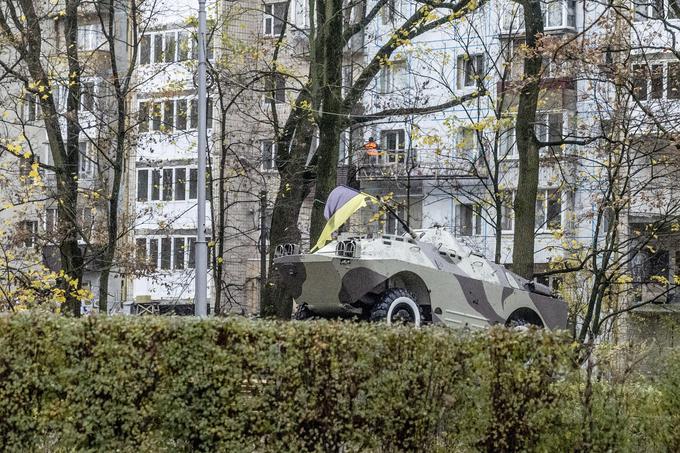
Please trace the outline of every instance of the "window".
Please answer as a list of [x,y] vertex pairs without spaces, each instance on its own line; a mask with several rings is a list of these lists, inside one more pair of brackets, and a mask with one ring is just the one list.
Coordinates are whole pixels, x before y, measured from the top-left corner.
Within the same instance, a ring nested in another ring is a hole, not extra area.
[[194,168],[190,169],[189,199],[196,199],[197,197],[197,183],[198,179],[197,174],[197,169]]
[[173,169],[169,168],[165,168],[167,169],[163,169],[162,177],[163,195],[163,201],[172,201],[173,197]]
[[[143,101],[139,103],[138,113],[139,129],[140,133],[144,133],[150,131],[160,131],[168,133],[174,133],[197,129],[198,125],[198,107],[196,98],[192,99],[183,98],[181,99],[170,99],[159,102]],[[211,98],[207,98],[207,103],[206,120],[208,129],[213,128],[213,103]]]
[[[384,233],[387,234],[402,235],[406,232],[404,227],[394,215],[388,212],[387,211]],[[401,220],[408,223],[408,213],[407,206],[403,204],[398,204],[394,209],[394,211]]]
[[664,18],[664,0],[633,0],[634,12],[635,10],[634,19],[636,21],[642,21],[650,19]]
[[266,77],[265,80],[265,99],[268,103],[272,99],[277,103],[283,103],[286,101],[285,94],[285,88],[286,82],[284,76],[280,74],[273,74]]
[[150,117],[149,112],[149,102],[140,102],[138,112],[139,132],[142,133],[148,132],[149,128],[149,121]]
[[514,228],[514,210],[513,206],[514,196],[514,191],[508,191],[510,192],[505,192],[505,196],[502,201],[501,208],[501,216],[500,227],[502,231],[512,231]]
[[149,169],[137,170],[137,201],[148,201],[148,183]]
[[186,190],[186,168],[174,168],[175,176],[175,200],[185,200]]
[[187,32],[179,31],[177,37],[177,45],[178,43],[177,52],[177,61],[184,61],[188,60],[191,53],[191,44],[192,42],[190,34]]
[[47,208],[45,215],[45,231],[49,234],[55,234],[58,230],[58,210],[55,208]]
[[193,255],[195,247],[195,237],[177,236],[167,236],[163,237],[139,237],[135,239],[136,256],[138,261],[146,261],[153,270],[159,267],[163,270],[182,270],[186,268],[194,268],[195,264],[195,260]]
[[18,238],[19,238],[23,246],[28,248],[36,245],[38,226],[38,221],[20,221],[19,224]]
[[[139,61],[140,65],[144,65],[152,63],[167,63],[180,62],[192,59],[196,59],[198,56],[196,40],[189,31],[183,30],[168,30],[149,33],[143,36],[140,41],[139,48]],[[211,42],[209,42],[206,56],[209,60],[213,58],[213,51]]]
[[680,63],[674,62],[676,63],[668,63],[668,99],[680,99]]
[[153,169],[151,175],[151,200],[160,200],[161,175],[161,171],[158,169]]
[[562,6],[561,1],[557,0],[548,0],[542,5],[544,12],[544,21],[545,27],[554,27],[562,25]]
[[482,226],[481,210],[479,206],[474,204],[458,204],[456,207],[456,231],[459,235],[464,236],[479,235],[481,234]]
[[40,104],[39,100],[38,95],[29,93],[27,93],[25,97],[24,108],[24,117],[25,121],[34,121],[40,118]]
[[161,131],[162,117],[162,103],[156,102],[152,103],[151,120],[151,126],[152,130],[157,131]]
[[158,265],[159,251],[159,240],[155,238],[149,238],[149,262],[152,269],[156,269]]
[[92,111],[94,107],[95,95],[95,82],[90,80],[82,81],[81,88],[81,109],[88,111]]
[[176,103],[177,116],[175,124],[176,130],[187,130],[187,118],[188,120],[187,113],[188,113],[187,106],[188,101],[185,99],[180,99],[175,101]]
[[139,62],[142,65],[150,64],[151,60],[151,35],[143,35],[140,41],[139,48],[140,57]]
[[641,100],[647,100],[647,79],[648,81],[647,67],[644,65],[634,65],[633,68],[632,80],[633,84],[633,95],[636,99]]
[[[543,18],[545,28],[576,27],[576,0],[542,0]],[[520,30],[524,28],[523,9],[518,5],[513,4],[511,8],[503,12],[503,24],[502,28],[507,31],[511,30]]]
[[175,120],[175,101],[171,100],[163,101],[163,123],[162,130],[170,132],[174,130]]
[[164,49],[164,61],[167,63],[171,63],[176,61],[176,33],[174,32],[164,33],[165,40]]
[[469,87],[473,87],[477,85],[477,81],[483,79],[484,75],[484,57],[481,53],[477,55],[462,55],[457,58],[457,87],[460,89]]
[[660,99],[664,97],[664,70],[663,65],[657,65],[651,65],[651,71],[650,78],[651,86],[650,95],[651,99]]
[[196,238],[194,237],[189,237],[188,240],[188,251],[189,253],[188,258],[188,262],[187,267],[191,269],[195,268],[195,246]]
[[276,161],[275,161],[277,153],[277,144],[270,140],[263,140],[261,143],[261,148],[262,158],[261,162],[263,170],[272,170],[276,169]]
[[499,139],[499,158],[501,159],[509,157],[513,157],[517,155],[517,149],[516,142],[515,129],[514,125],[501,131]]
[[405,163],[405,133],[403,129],[399,130],[393,130],[381,131],[381,149],[385,150],[377,156],[372,156],[370,160],[376,159],[376,163],[380,164],[389,163]]
[[408,85],[408,75],[406,62],[402,60],[403,61],[395,61],[386,66],[381,70],[379,82],[379,92],[382,94],[387,94],[406,89]]
[[266,4],[264,7],[263,30],[263,34],[266,36],[280,36],[283,30],[287,12],[287,3],[285,2]]
[[560,229],[562,225],[561,218],[561,213],[562,209],[561,204],[561,191],[553,189],[549,189],[547,190],[539,190],[536,202],[536,212],[535,225],[536,229],[541,230],[543,229],[552,230]]
[[[537,113],[536,135],[539,140],[546,142],[559,142],[563,140],[564,136],[564,112],[551,112],[549,113]],[[554,145],[549,148],[551,152],[556,153],[561,152],[561,145]]]
[[138,262],[142,263],[146,261],[147,257],[147,243],[146,238],[136,238],[135,243],[136,258]]
[[93,23],[94,24],[84,24],[78,26],[77,35],[77,43],[80,50],[90,51],[95,50],[103,46],[105,42],[105,36],[101,29],[101,25]]
[[172,241],[170,237],[164,237],[159,241],[161,242],[160,263],[160,268],[163,270],[171,270],[171,262],[172,252],[171,248],[172,246]]
[[175,237],[173,240],[173,269],[178,270],[184,269],[185,242],[185,238],[181,237],[182,238]]
[[[197,168],[178,167],[179,168],[150,169],[138,169],[137,174],[137,201],[158,201],[162,199],[164,201],[183,201],[187,199],[197,199]],[[187,195],[187,174],[189,174],[189,190]],[[152,179],[149,183],[149,177]]]
[[481,154],[480,152],[481,148],[477,131],[471,128],[463,128],[458,132],[457,147],[460,158],[470,163],[475,163],[480,158]]
[[396,10],[396,0],[387,0],[385,4],[382,8],[381,13],[382,25],[387,25],[393,22],[395,18]]
[[28,159],[20,156],[18,165],[19,169],[19,176],[23,179],[28,178],[32,170],[32,162],[30,158]]
[[642,64],[636,64],[632,66],[631,83],[632,81],[632,94],[636,100],[641,101],[661,99],[665,98],[672,99],[680,99],[680,63],[658,61],[650,65]]
[[172,168],[163,168],[163,201],[172,201],[172,175],[173,173]]
[[88,141],[79,142],[79,170],[81,178],[86,177],[91,177],[94,175],[96,167],[96,158],[93,144]]

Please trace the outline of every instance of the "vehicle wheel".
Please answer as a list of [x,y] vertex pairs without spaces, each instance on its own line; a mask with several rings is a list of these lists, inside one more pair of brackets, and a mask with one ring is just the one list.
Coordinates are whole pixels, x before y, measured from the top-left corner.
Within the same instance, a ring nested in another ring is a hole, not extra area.
[[409,324],[419,327],[422,321],[422,317],[421,308],[416,304],[416,299],[410,292],[403,288],[390,288],[381,295],[380,301],[371,308],[370,321],[387,321],[388,324],[398,323]]
[[510,317],[506,323],[506,327],[518,331],[527,331],[530,327],[543,328],[543,324],[539,316],[531,310],[527,309],[519,309]]
[[309,308],[307,304],[304,303],[297,306],[296,310],[293,312],[292,317],[293,320],[308,320],[313,318],[314,316],[313,312]]

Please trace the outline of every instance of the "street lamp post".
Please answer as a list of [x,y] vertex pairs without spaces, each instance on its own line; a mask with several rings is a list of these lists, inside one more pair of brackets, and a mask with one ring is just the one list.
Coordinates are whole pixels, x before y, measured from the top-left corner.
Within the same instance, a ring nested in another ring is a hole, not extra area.
[[196,316],[207,317],[207,250],[205,217],[206,199],[206,184],[207,122],[206,65],[206,0],[198,0],[199,5],[198,18],[198,119],[198,134],[197,203],[197,236],[195,246],[195,312]]

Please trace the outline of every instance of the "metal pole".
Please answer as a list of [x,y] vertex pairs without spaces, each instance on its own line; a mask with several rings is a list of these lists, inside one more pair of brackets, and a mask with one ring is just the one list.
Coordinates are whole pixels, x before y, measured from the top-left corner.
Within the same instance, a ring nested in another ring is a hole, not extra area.
[[201,317],[207,317],[207,245],[205,232],[206,202],[206,177],[207,131],[206,56],[206,0],[199,0],[198,25],[198,132],[197,205],[197,237],[195,245],[195,277],[196,281],[195,296],[195,315]]
[[262,313],[262,309],[264,305],[265,289],[267,274],[267,237],[266,218],[267,196],[267,190],[260,191],[260,283],[259,287],[260,293],[260,308],[259,312]]

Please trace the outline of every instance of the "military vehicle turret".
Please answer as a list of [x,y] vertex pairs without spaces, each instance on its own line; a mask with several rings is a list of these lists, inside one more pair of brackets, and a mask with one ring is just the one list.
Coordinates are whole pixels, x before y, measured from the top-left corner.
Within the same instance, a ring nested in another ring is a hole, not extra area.
[[[414,231],[381,199],[340,185],[331,192],[326,203],[325,216],[328,222],[315,246],[309,254],[300,254],[298,245],[282,245],[277,248],[274,264],[290,294],[297,302],[296,319],[315,317],[357,317],[371,321],[404,322],[419,326],[424,323],[439,323],[461,328],[480,329],[497,324],[516,327],[532,325],[554,329],[567,327],[567,305],[556,298],[548,287],[525,279],[476,254],[443,228],[436,228]],[[377,205],[395,218],[407,232],[402,235],[379,234],[365,237],[342,232],[334,240],[332,236],[355,212],[370,205]]]

